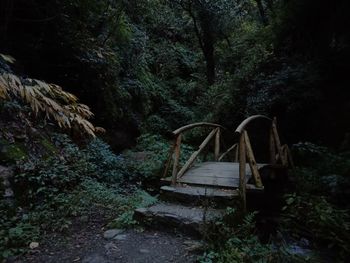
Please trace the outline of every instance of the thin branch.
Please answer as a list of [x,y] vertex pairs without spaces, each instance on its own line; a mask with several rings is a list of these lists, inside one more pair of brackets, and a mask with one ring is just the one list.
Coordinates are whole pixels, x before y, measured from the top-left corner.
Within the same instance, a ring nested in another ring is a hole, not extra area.
[[197,20],[194,13],[193,12],[191,3],[190,2],[187,10],[187,11],[191,17],[193,21],[195,33],[196,33],[199,43],[200,46],[204,53],[205,47],[204,49],[204,44],[202,39],[202,35],[201,33],[198,25]]
[[54,15],[54,16],[41,19],[35,19],[19,18],[14,18],[12,19],[16,21],[27,22],[36,22],[34,23],[39,22],[39,23],[43,22],[47,22],[53,20],[59,16],[59,14],[58,14]]

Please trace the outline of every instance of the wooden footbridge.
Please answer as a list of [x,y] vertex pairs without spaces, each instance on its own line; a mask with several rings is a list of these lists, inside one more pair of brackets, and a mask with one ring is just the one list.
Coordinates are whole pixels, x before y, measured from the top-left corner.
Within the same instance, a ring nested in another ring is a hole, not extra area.
[[[179,128],[173,132],[175,141],[170,150],[162,178],[161,199],[165,200],[146,208],[139,208],[135,210],[135,218],[143,222],[158,227],[164,224],[167,228],[175,226],[178,230],[186,232],[193,231],[200,234],[205,233],[205,228],[208,221],[214,221],[223,216],[222,208],[227,202],[231,205],[238,201],[244,212],[247,207],[246,197],[248,194],[265,193],[264,185],[266,176],[277,178],[285,176],[288,167],[293,167],[293,163],[288,146],[281,143],[277,128],[276,118],[272,119],[261,115],[254,115],[244,120],[237,128],[235,132],[231,132],[220,125],[211,123],[195,123]],[[269,162],[258,163],[247,131],[248,125],[258,120],[267,122],[266,139],[269,137],[266,148],[265,158]],[[195,128],[210,129],[209,133],[204,140],[186,161],[182,159],[181,145],[186,133]],[[231,146],[222,151],[220,146],[223,145],[223,131],[238,141]],[[200,155],[208,153],[208,146],[212,147],[212,161],[206,161],[196,162]],[[215,205],[210,208],[207,203],[208,199]]]
[[[261,170],[268,168],[271,174],[276,169],[286,169],[294,165],[291,156],[290,151],[287,145],[281,145],[281,143],[277,128],[276,118],[272,119],[262,115],[255,115],[246,119],[239,125],[235,131],[238,135],[238,142],[234,144],[223,152],[221,152],[220,144],[221,135],[222,131],[226,129],[220,125],[211,123],[194,123],[180,128],[174,131],[175,141],[169,152],[169,157],[166,163],[162,181],[171,185],[171,187],[162,187],[162,191],[171,191],[177,193],[190,193],[194,189],[197,194],[211,194],[229,196],[241,198],[244,211],[246,208],[246,194],[251,191],[264,191],[264,185],[261,176]],[[259,119],[270,122],[269,129],[269,149],[265,149],[269,157],[269,163],[257,163],[255,157],[247,130],[248,125]],[[185,163],[182,167],[180,167],[181,143],[184,133],[198,127],[210,127],[210,132],[198,148]],[[213,139],[214,141],[214,160],[210,162],[202,162],[195,164],[196,160]],[[234,157],[231,162],[223,161],[233,151]],[[171,176],[167,176],[171,170]]]

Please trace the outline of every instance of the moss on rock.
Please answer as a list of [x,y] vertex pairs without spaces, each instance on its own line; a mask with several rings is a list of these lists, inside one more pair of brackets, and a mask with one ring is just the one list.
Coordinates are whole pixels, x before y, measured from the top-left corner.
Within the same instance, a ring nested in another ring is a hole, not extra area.
[[57,149],[54,144],[47,139],[46,138],[42,138],[40,141],[40,143],[43,148],[43,149],[46,153],[46,155],[50,155],[57,152]]
[[0,161],[4,163],[14,163],[17,161],[26,159],[28,156],[28,154],[23,144],[15,142],[16,143],[11,143],[3,139],[0,139]]

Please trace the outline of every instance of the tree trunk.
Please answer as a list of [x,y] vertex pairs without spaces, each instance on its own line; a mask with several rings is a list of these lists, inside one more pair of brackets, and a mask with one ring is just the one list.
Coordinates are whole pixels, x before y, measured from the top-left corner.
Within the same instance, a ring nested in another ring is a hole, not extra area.
[[188,6],[181,5],[189,14],[193,21],[194,26],[194,30],[196,35],[206,63],[206,73],[208,84],[210,85],[214,84],[216,75],[215,72],[214,42],[215,43],[213,31],[212,26],[212,19],[211,14],[207,12],[203,6],[199,3],[197,3],[197,7],[199,10],[197,15],[192,8],[191,2]]
[[214,46],[214,39],[212,27],[212,23],[210,15],[206,12],[204,12],[200,14],[200,21],[202,32],[202,44],[203,42],[202,48],[203,54],[205,58],[206,62],[206,73],[208,84],[210,85],[214,84],[216,75],[215,72],[215,67]]
[[268,24],[268,22],[265,12],[262,2],[262,0],[255,0],[257,4],[260,16],[263,24],[266,25]]
[[209,33],[208,35],[204,34],[203,39],[203,51],[206,62],[206,73],[208,84],[210,85],[214,84],[215,80],[215,65],[214,50],[213,39],[211,35]]
[[268,9],[269,9],[269,11],[273,13],[274,11],[273,7],[274,3],[273,0],[266,0],[266,4]]

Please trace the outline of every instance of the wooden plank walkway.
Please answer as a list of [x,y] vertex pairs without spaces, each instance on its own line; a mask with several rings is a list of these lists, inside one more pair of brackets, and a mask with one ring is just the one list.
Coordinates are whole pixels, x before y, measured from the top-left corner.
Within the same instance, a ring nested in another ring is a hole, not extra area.
[[[181,178],[176,181],[179,183],[193,185],[197,185],[217,187],[234,188],[239,188],[239,163],[227,162],[204,162],[195,165],[188,170]],[[252,175],[248,164],[246,164],[246,182],[248,182]],[[257,164],[258,169],[261,169],[269,164]],[[162,180],[169,182],[171,181],[171,176]]]

